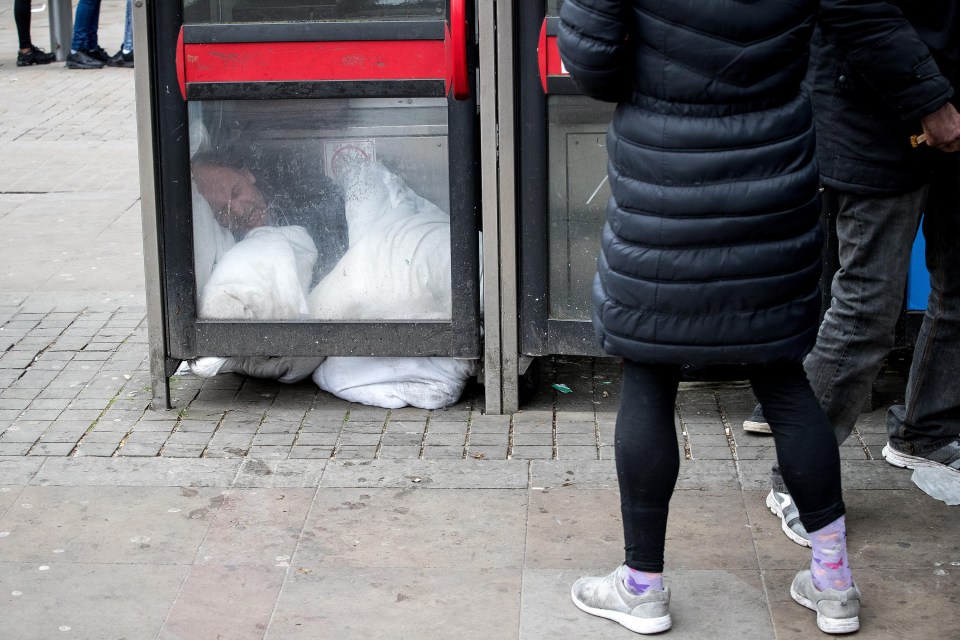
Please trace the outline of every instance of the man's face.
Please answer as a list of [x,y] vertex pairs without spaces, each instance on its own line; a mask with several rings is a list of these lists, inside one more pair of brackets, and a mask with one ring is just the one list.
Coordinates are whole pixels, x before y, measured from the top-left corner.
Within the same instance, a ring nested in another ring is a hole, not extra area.
[[260,190],[255,184],[256,180],[249,170],[245,168],[239,170],[224,166],[204,163],[195,163],[192,168],[197,187],[210,206],[218,223],[232,231],[245,232],[257,227],[269,224],[269,218],[265,198]]

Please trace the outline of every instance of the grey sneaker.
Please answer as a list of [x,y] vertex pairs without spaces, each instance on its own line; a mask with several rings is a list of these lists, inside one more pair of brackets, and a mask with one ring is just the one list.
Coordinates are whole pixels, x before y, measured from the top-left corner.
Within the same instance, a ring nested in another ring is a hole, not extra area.
[[640,596],[636,596],[629,592],[624,585],[621,575],[623,565],[604,577],[588,577],[577,580],[572,587],[571,596],[574,604],[581,610],[587,613],[615,621],[633,632],[644,634],[655,634],[670,629],[672,622],[669,612],[670,591],[668,587],[661,591],[649,591]]
[[763,415],[761,404],[757,404],[752,414],[744,421],[743,426],[744,431],[751,433],[762,434],[773,434],[768,422]]
[[845,591],[829,589],[820,592],[813,584],[810,570],[803,570],[797,574],[791,586],[790,592],[793,599],[804,607],[816,611],[818,628],[825,633],[837,634],[852,633],[859,629],[859,614],[861,595],[855,584]]
[[915,469],[919,467],[930,467],[944,469],[960,476],[960,438],[937,449],[921,455],[913,455],[902,452],[897,449],[889,442],[882,450],[881,454],[889,464],[902,468]]
[[800,519],[798,510],[789,493],[779,492],[772,488],[766,499],[766,506],[781,519],[781,528],[788,538],[801,546],[810,547],[811,545],[808,534]]

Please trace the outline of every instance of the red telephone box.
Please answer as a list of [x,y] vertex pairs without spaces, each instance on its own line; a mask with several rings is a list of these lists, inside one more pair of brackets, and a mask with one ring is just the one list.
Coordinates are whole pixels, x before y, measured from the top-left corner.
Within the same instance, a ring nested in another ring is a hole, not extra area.
[[606,132],[614,107],[583,96],[563,68],[557,46],[560,0],[517,3],[518,61],[518,147],[520,183],[526,186],[518,195],[520,212],[519,255],[519,337],[521,354],[531,356],[552,354],[575,355],[602,355],[591,325],[592,300],[591,292],[606,205],[611,192],[607,180]]
[[[153,277],[151,354],[164,365],[154,373],[155,388],[181,361],[203,356],[324,356],[343,355],[480,357],[476,69],[472,2],[461,0],[187,0],[146,4],[150,57],[148,91],[138,83],[138,100],[149,104],[153,199],[156,233],[155,265],[148,254],[148,280]],[[256,252],[231,283],[211,274],[225,251],[264,225],[289,238],[295,250],[270,254],[270,238],[262,237],[263,254]],[[422,213],[437,229],[414,242],[402,229],[378,244],[369,239],[392,224],[375,211]],[[302,298],[280,295],[292,286],[273,273],[287,257],[299,270]],[[370,245],[351,270],[333,271],[340,259],[362,239]],[[257,286],[275,278],[275,292],[264,296]],[[384,281],[383,272],[391,269],[405,276]]]

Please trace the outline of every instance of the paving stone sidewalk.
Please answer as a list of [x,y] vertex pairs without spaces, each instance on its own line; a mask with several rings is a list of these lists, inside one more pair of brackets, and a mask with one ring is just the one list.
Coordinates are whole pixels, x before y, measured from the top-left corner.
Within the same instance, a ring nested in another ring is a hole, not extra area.
[[[133,75],[128,68],[73,72],[61,64],[17,69],[12,3],[0,6],[0,380],[0,640],[272,640],[344,638],[527,640],[637,637],[612,623],[584,615],[569,603],[569,586],[577,576],[610,571],[623,557],[612,443],[621,372],[611,359],[544,357],[539,383],[522,411],[512,416],[483,415],[483,387],[471,385],[460,402],[444,411],[384,410],[343,402],[307,383],[287,386],[228,374],[205,380],[187,375],[172,378],[173,410],[152,410],[146,341]],[[668,531],[667,562],[675,625],[668,637],[680,639],[797,640],[818,636],[812,615],[787,595],[791,578],[809,559],[809,552],[787,541],[764,502],[774,450],[771,438],[744,434],[740,426],[755,404],[749,387],[735,383],[685,385],[678,399],[677,442],[682,463]],[[909,474],[879,459],[885,435],[883,408],[862,415],[854,435],[841,449],[851,562],[865,595],[860,639],[925,638],[960,640],[960,510],[929,498],[911,483]],[[109,51],[122,39],[123,0],[102,0],[100,40]],[[48,42],[45,12],[34,13],[33,41]]]

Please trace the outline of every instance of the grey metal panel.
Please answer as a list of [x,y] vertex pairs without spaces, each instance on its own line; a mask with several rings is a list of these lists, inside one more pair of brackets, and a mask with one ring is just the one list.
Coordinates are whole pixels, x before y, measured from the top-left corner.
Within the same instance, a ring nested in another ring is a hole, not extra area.
[[[549,264],[550,284],[549,295],[551,319],[590,320],[592,309],[591,287],[600,245],[600,235],[605,216],[606,204],[611,192],[607,180],[606,128],[609,116],[606,104],[597,109],[597,103],[582,97],[561,99],[572,103],[561,108],[557,98],[549,98],[549,171],[548,200]],[[572,111],[593,115],[585,123],[568,121],[563,115]]]
[[518,170],[524,187],[518,195],[517,204],[519,211],[518,273],[520,330],[520,352],[525,355],[543,355],[547,353],[547,322],[549,315],[549,240],[547,230],[547,188],[548,166],[543,155],[548,148],[547,99],[543,91],[536,45],[543,22],[543,6],[536,3],[521,3],[518,7],[516,34],[519,40],[517,83],[519,118],[518,127]]
[[607,179],[606,133],[614,105],[597,102],[583,96],[550,96],[548,100],[548,172],[549,292],[548,353],[570,355],[601,355],[592,333],[591,318],[593,309],[592,286],[606,206],[611,192]]
[[[484,230],[483,251],[484,348],[483,371],[485,391],[485,412],[489,414],[503,414],[502,395],[502,367],[500,289],[500,240],[497,166],[496,67],[492,64],[480,64],[479,69],[479,92],[481,203],[482,226]],[[497,54],[495,43],[495,2],[478,2],[477,20],[480,59],[484,61],[494,61]]]
[[[348,324],[329,324],[310,322],[273,323],[264,322],[197,321],[196,326],[196,356],[271,356],[287,353],[291,344],[297,344],[296,356],[446,356],[474,358],[478,355],[472,344],[458,350],[452,325],[448,322],[393,323],[375,322]],[[364,337],[359,336],[358,327],[364,331]]]
[[55,55],[57,61],[64,61],[68,55],[71,43],[73,27],[72,22],[72,5],[70,0],[50,0],[48,13],[51,50]]
[[165,329],[158,224],[154,166],[155,158],[151,89],[152,81],[150,58],[150,31],[148,27],[148,9],[150,0],[136,0],[133,10],[135,77],[136,111],[138,127],[138,141],[141,211],[147,316],[148,343],[154,408],[170,408],[170,394],[166,360],[167,348]]
[[293,81],[259,82],[218,82],[186,83],[187,100],[254,100],[279,99],[346,98],[378,97],[385,94],[395,96],[416,98],[426,96],[444,97],[447,93],[444,80],[426,79],[406,80]]
[[519,318],[517,278],[516,171],[516,104],[514,46],[514,0],[498,0],[496,9],[497,31],[497,117],[498,121],[500,228],[501,305],[500,312],[501,321],[502,389],[502,412],[513,413],[519,409]]
[[343,22],[301,22],[234,24],[192,24],[184,26],[184,44],[200,43],[285,42],[353,41],[376,40],[444,40],[444,22],[440,20],[424,21],[362,22],[357,21]]
[[549,319],[548,324],[548,350],[550,354],[555,354],[598,357],[607,356],[602,350],[596,337],[590,320],[563,320]]

